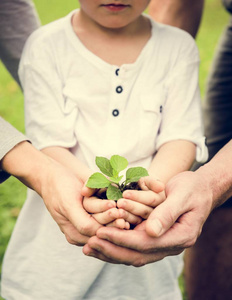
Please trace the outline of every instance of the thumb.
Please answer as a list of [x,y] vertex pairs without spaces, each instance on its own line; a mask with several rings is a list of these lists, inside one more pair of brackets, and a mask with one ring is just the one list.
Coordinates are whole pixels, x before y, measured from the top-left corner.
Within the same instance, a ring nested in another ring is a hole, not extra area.
[[84,197],[90,197],[94,195],[97,191],[99,189],[94,189],[90,188],[85,185],[84,185],[81,190],[81,195]]
[[183,209],[183,206],[180,202],[178,206],[177,200],[176,202],[170,195],[166,200],[155,208],[149,216],[146,223],[146,230],[147,234],[153,237],[158,237],[162,235],[171,228],[179,217],[184,213]]
[[162,192],[165,188],[165,187],[164,183],[157,179],[155,179],[149,176],[145,176],[147,177],[143,177],[139,180],[139,184],[141,189],[147,191],[145,190],[150,190],[156,193],[158,193]]

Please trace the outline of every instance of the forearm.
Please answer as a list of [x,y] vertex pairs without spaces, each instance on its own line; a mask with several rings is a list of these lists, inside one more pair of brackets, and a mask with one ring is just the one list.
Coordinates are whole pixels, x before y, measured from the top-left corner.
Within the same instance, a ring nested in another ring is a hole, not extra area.
[[55,160],[34,148],[29,142],[21,142],[5,155],[1,162],[2,169],[16,177],[29,187],[33,189],[42,197],[49,212],[65,235],[68,242],[80,246],[84,245],[88,240],[90,236],[95,235],[96,231],[100,226],[84,209],[82,204],[83,198],[81,194],[81,190],[83,186],[83,182],[78,179],[73,172]]
[[194,1],[190,0],[151,0],[149,7],[149,14],[152,18],[158,22],[178,27],[187,31],[194,37],[196,36],[200,23],[204,4],[204,0],[198,0]]
[[160,147],[159,151],[156,154],[153,160],[149,169],[149,173],[152,177],[160,180],[166,184],[170,178],[179,173],[184,171],[189,170],[193,163],[196,155],[196,147],[193,143],[183,140],[179,140],[177,141],[173,141],[166,143]]
[[205,187],[206,188],[213,192],[213,207],[216,207],[220,205],[225,202],[228,198],[232,196],[232,140],[227,145],[222,148],[214,157],[212,160],[197,170],[196,173],[201,177]]
[[30,143],[26,141],[22,141],[10,150],[3,158],[0,163],[1,169],[6,172],[16,177],[26,185],[31,188],[35,190],[40,194],[43,181],[46,177],[51,167],[55,163],[51,159],[47,157],[42,153],[34,148]]
[[[18,144],[23,141],[26,141],[27,139],[23,134],[16,129],[10,124],[0,117],[0,162],[1,164],[1,159],[11,150]],[[2,171],[0,166],[0,183],[7,179],[10,175]]]
[[52,158],[66,167],[74,173],[77,177],[80,180],[84,183],[89,177],[93,172],[83,163],[74,156],[68,149],[60,147],[56,146],[58,147],[48,147],[43,149],[42,152],[46,154],[48,156]]

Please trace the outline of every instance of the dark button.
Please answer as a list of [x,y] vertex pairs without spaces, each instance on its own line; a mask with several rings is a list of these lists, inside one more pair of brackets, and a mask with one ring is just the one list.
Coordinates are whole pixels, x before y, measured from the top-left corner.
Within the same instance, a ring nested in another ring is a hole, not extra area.
[[120,75],[119,74],[120,69],[118,67],[115,71],[116,76]]
[[117,94],[118,93],[122,93],[123,89],[122,86],[117,86],[116,89]]
[[160,113],[162,113],[163,109],[162,105],[161,107],[160,105]]
[[112,114],[115,118],[116,117],[119,115],[119,110],[118,109],[114,109],[112,112]]

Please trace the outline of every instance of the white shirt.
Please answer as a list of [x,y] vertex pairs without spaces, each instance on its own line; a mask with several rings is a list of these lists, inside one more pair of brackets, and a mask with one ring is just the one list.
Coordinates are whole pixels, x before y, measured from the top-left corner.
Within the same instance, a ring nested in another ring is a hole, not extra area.
[[[148,167],[154,154],[164,142],[179,139],[185,139],[191,141],[197,145],[197,161],[204,161],[207,155],[202,129],[200,98],[198,84],[198,67],[199,61],[198,52],[193,39],[187,34],[179,30],[153,23],[152,36],[135,63],[123,65],[119,68],[118,75],[115,74],[119,66],[110,65],[89,51],[80,41],[71,27],[70,16],[46,26],[33,35],[27,44],[20,67],[20,76],[25,93],[26,123],[26,130],[34,145],[40,149],[45,147],[57,145],[72,148],[72,152],[85,162],[92,168],[95,168],[95,155],[107,156],[119,153],[127,158],[130,163],[142,164]],[[119,116],[113,116],[114,112],[119,112]],[[122,88],[121,94],[115,90]]]
[[[123,65],[119,68],[107,63],[86,49],[74,33],[71,24],[71,13],[66,17],[41,28],[32,35],[25,48],[20,67],[20,75],[25,94],[26,120],[27,135],[38,149],[56,145],[71,148],[72,153],[87,164],[90,168],[95,169],[95,155],[108,156],[115,154],[123,155],[128,159],[130,166],[134,165],[148,167],[155,153],[164,142],[179,139],[184,139],[194,142],[197,146],[197,160],[204,160],[207,156],[202,129],[199,91],[198,86],[198,52],[192,38],[186,33],[178,29],[152,22],[152,35],[135,63]],[[19,217],[4,260],[2,282],[2,293],[7,299],[38,300],[44,299],[48,300],[107,299],[127,300],[131,299],[172,300],[182,299],[177,280],[182,267],[182,256],[168,257],[161,261],[139,268],[109,264],[83,255],[80,247],[69,245],[44,206],[42,199],[32,191],[29,191],[27,199]]]

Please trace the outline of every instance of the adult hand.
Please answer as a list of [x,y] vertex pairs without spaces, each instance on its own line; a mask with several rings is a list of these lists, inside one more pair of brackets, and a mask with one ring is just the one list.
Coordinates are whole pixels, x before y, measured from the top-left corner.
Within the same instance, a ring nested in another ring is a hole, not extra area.
[[50,168],[51,168],[44,179],[41,186],[41,195],[48,210],[64,234],[68,242],[75,245],[80,246],[84,245],[88,241],[89,237],[95,235],[96,231],[102,226],[83,208],[83,196],[81,195],[81,191],[83,184],[74,174],[64,167],[52,160]]
[[81,189],[84,183],[76,177],[72,171],[36,149],[29,143],[25,141],[16,146],[6,154],[0,163],[2,169],[16,177],[26,185],[36,191],[43,199],[45,204],[51,215],[65,235],[68,242],[79,246],[84,244],[88,241],[89,237],[95,235],[96,232],[101,226],[93,217],[84,210],[82,203],[83,198],[81,194]]
[[97,232],[97,236],[90,238],[87,244],[83,249],[84,254],[95,257],[108,262],[115,263],[119,263],[136,266],[140,266],[160,260],[166,256],[179,254],[186,248],[192,246],[201,232],[204,223],[213,207],[213,196],[209,185],[205,184],[205,174],[202,175],[200,170],[195,172],[184,172],[177,175],[170,180],[166,187],[166,193],[167,199],[162,203],[156,207],[147,220],[133,230],[127,231],[121,230],[114,228],[100,228]]

